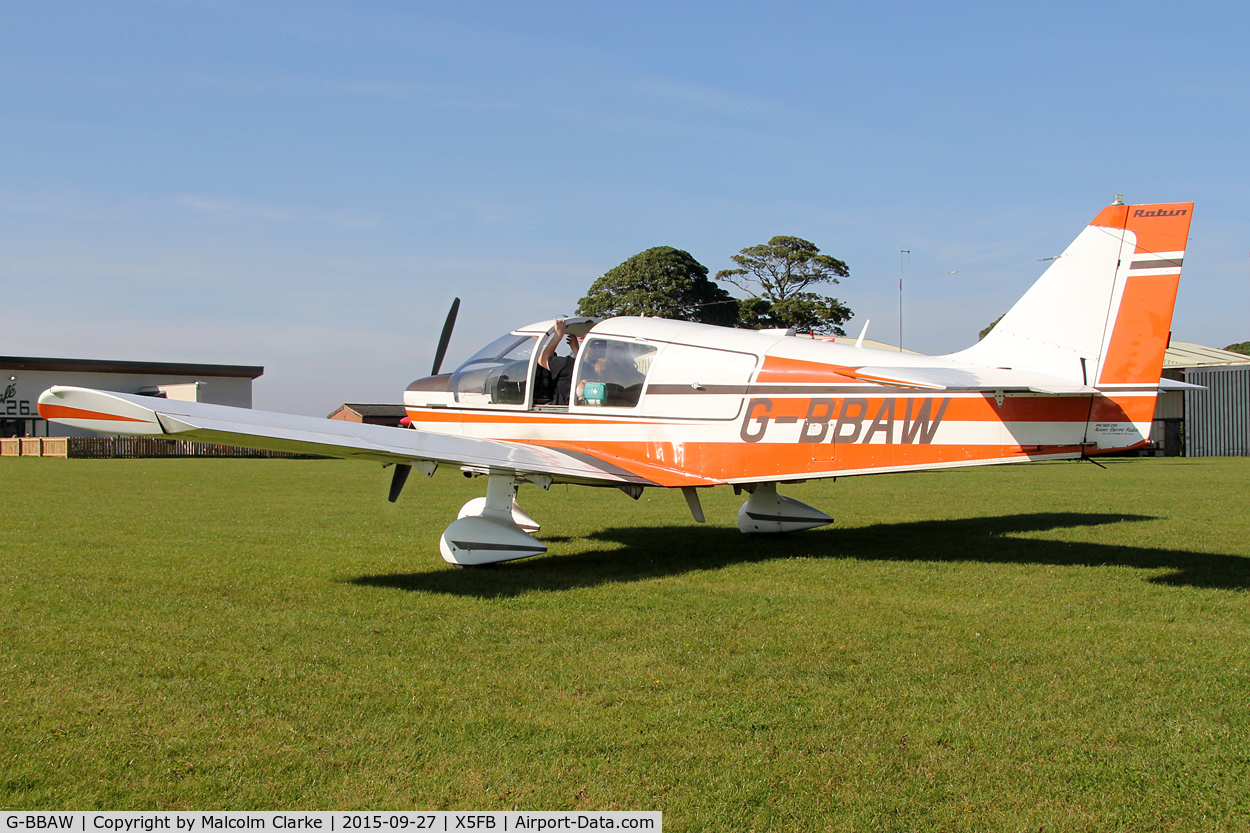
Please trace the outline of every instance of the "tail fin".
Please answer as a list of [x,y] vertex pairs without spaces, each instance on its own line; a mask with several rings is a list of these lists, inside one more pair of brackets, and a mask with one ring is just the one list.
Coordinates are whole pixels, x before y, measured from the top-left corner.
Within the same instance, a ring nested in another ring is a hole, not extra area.
[[1112,205],[1104,209],[978,345],[951,356],[954,360],[981,365],[1035,371],[1086,385],[1110,387],[1158,383],[1168,339],[1177,287],[1193,208],[1192,202],[1138,206]]

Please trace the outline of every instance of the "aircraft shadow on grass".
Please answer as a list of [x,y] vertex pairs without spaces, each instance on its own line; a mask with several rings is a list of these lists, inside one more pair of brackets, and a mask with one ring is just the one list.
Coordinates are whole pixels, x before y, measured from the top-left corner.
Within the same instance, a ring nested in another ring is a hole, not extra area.
[[[413,573],[364,576],[349,580],[357,585],[489,598],[510,597],[533,591],[556,591],[612,583],[631,582],[733,565],[790,558],[839,558],[875,561],[1017,564],[1068,566],[1121,566],[1168,573],[1151,576],[1148,581],[1167,585],[1236,590],[1250,589],[1250,557],[1097,543],[1041,540],[1020,535],[1066,528],[1157,520],[1151,516],[1086,513],[1035,513],[982,518],[873,525],[848,529],[830,528],[801,532],[785,538],[748,537],[731,528],[677,527],[610,528],[588,536],[586,540],[614,543],[617,547],[502,564],[489,569],[437,570]],[[544,537],[549,544],[578,539]]]

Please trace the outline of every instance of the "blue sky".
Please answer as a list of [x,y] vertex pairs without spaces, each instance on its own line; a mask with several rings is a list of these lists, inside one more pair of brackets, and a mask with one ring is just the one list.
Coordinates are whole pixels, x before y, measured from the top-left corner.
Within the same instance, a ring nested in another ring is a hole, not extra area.
[[427,373],[443,317],[454,295],[464,298],[447,365],[511,327],[573,310],[593,279],[632,254],[658,244],[686,249],[715,273],[738,250],[778,234],[802,236],[849,264],[851,275],[831,291],[855,310],[851,333],[871,317],[870,337],[897,341],[899,250],[912,250],[905,280],[905,345],[931,354],[961,349],[1011,304],[1116,192],[1131,202],[1197,202],[1173,331],[1176,338],[1219,346],[1250,338],[1249,75],[1245,35],[1250,14],[1242,4],[839,4],[645,3],[613,4],[141,2],[8,4],[0,13],[0,253],[5,319],[0,354],[265,365],[255,389],[257,407],[323,416],[343,401],[397,401],[409,380]]

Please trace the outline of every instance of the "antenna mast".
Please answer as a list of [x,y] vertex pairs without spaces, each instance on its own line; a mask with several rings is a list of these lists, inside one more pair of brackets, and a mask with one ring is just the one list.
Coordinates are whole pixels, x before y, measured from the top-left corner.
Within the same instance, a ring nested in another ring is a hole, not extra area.
[[903,352],[903,255],[907,253],[909,262],[910,250],[900,250],[899,285],[899,292],[900,296],[899,305],[899,351]]

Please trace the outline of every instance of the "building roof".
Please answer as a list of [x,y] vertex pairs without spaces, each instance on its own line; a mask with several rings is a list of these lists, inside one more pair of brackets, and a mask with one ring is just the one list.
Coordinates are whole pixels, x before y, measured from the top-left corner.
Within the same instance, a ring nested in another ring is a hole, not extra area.
[[371,404],[345,403],[333,413],[337,413],[343,410],[349,410],[363,417],[402,418],[408,414],[403,405],[391,404]]
[[248,366],[155,362],[94,360],[90,359],[47,358],[0,356],[0,368],[9,370],[151,374],[161,374],[212,377],[256,378],[263,374],[264,366]]
[[1250,356],[1234,352],[1206,346],[1196,343],[1172,340],[1165,353],[1164,368],[1196,367],[1250,364]]

